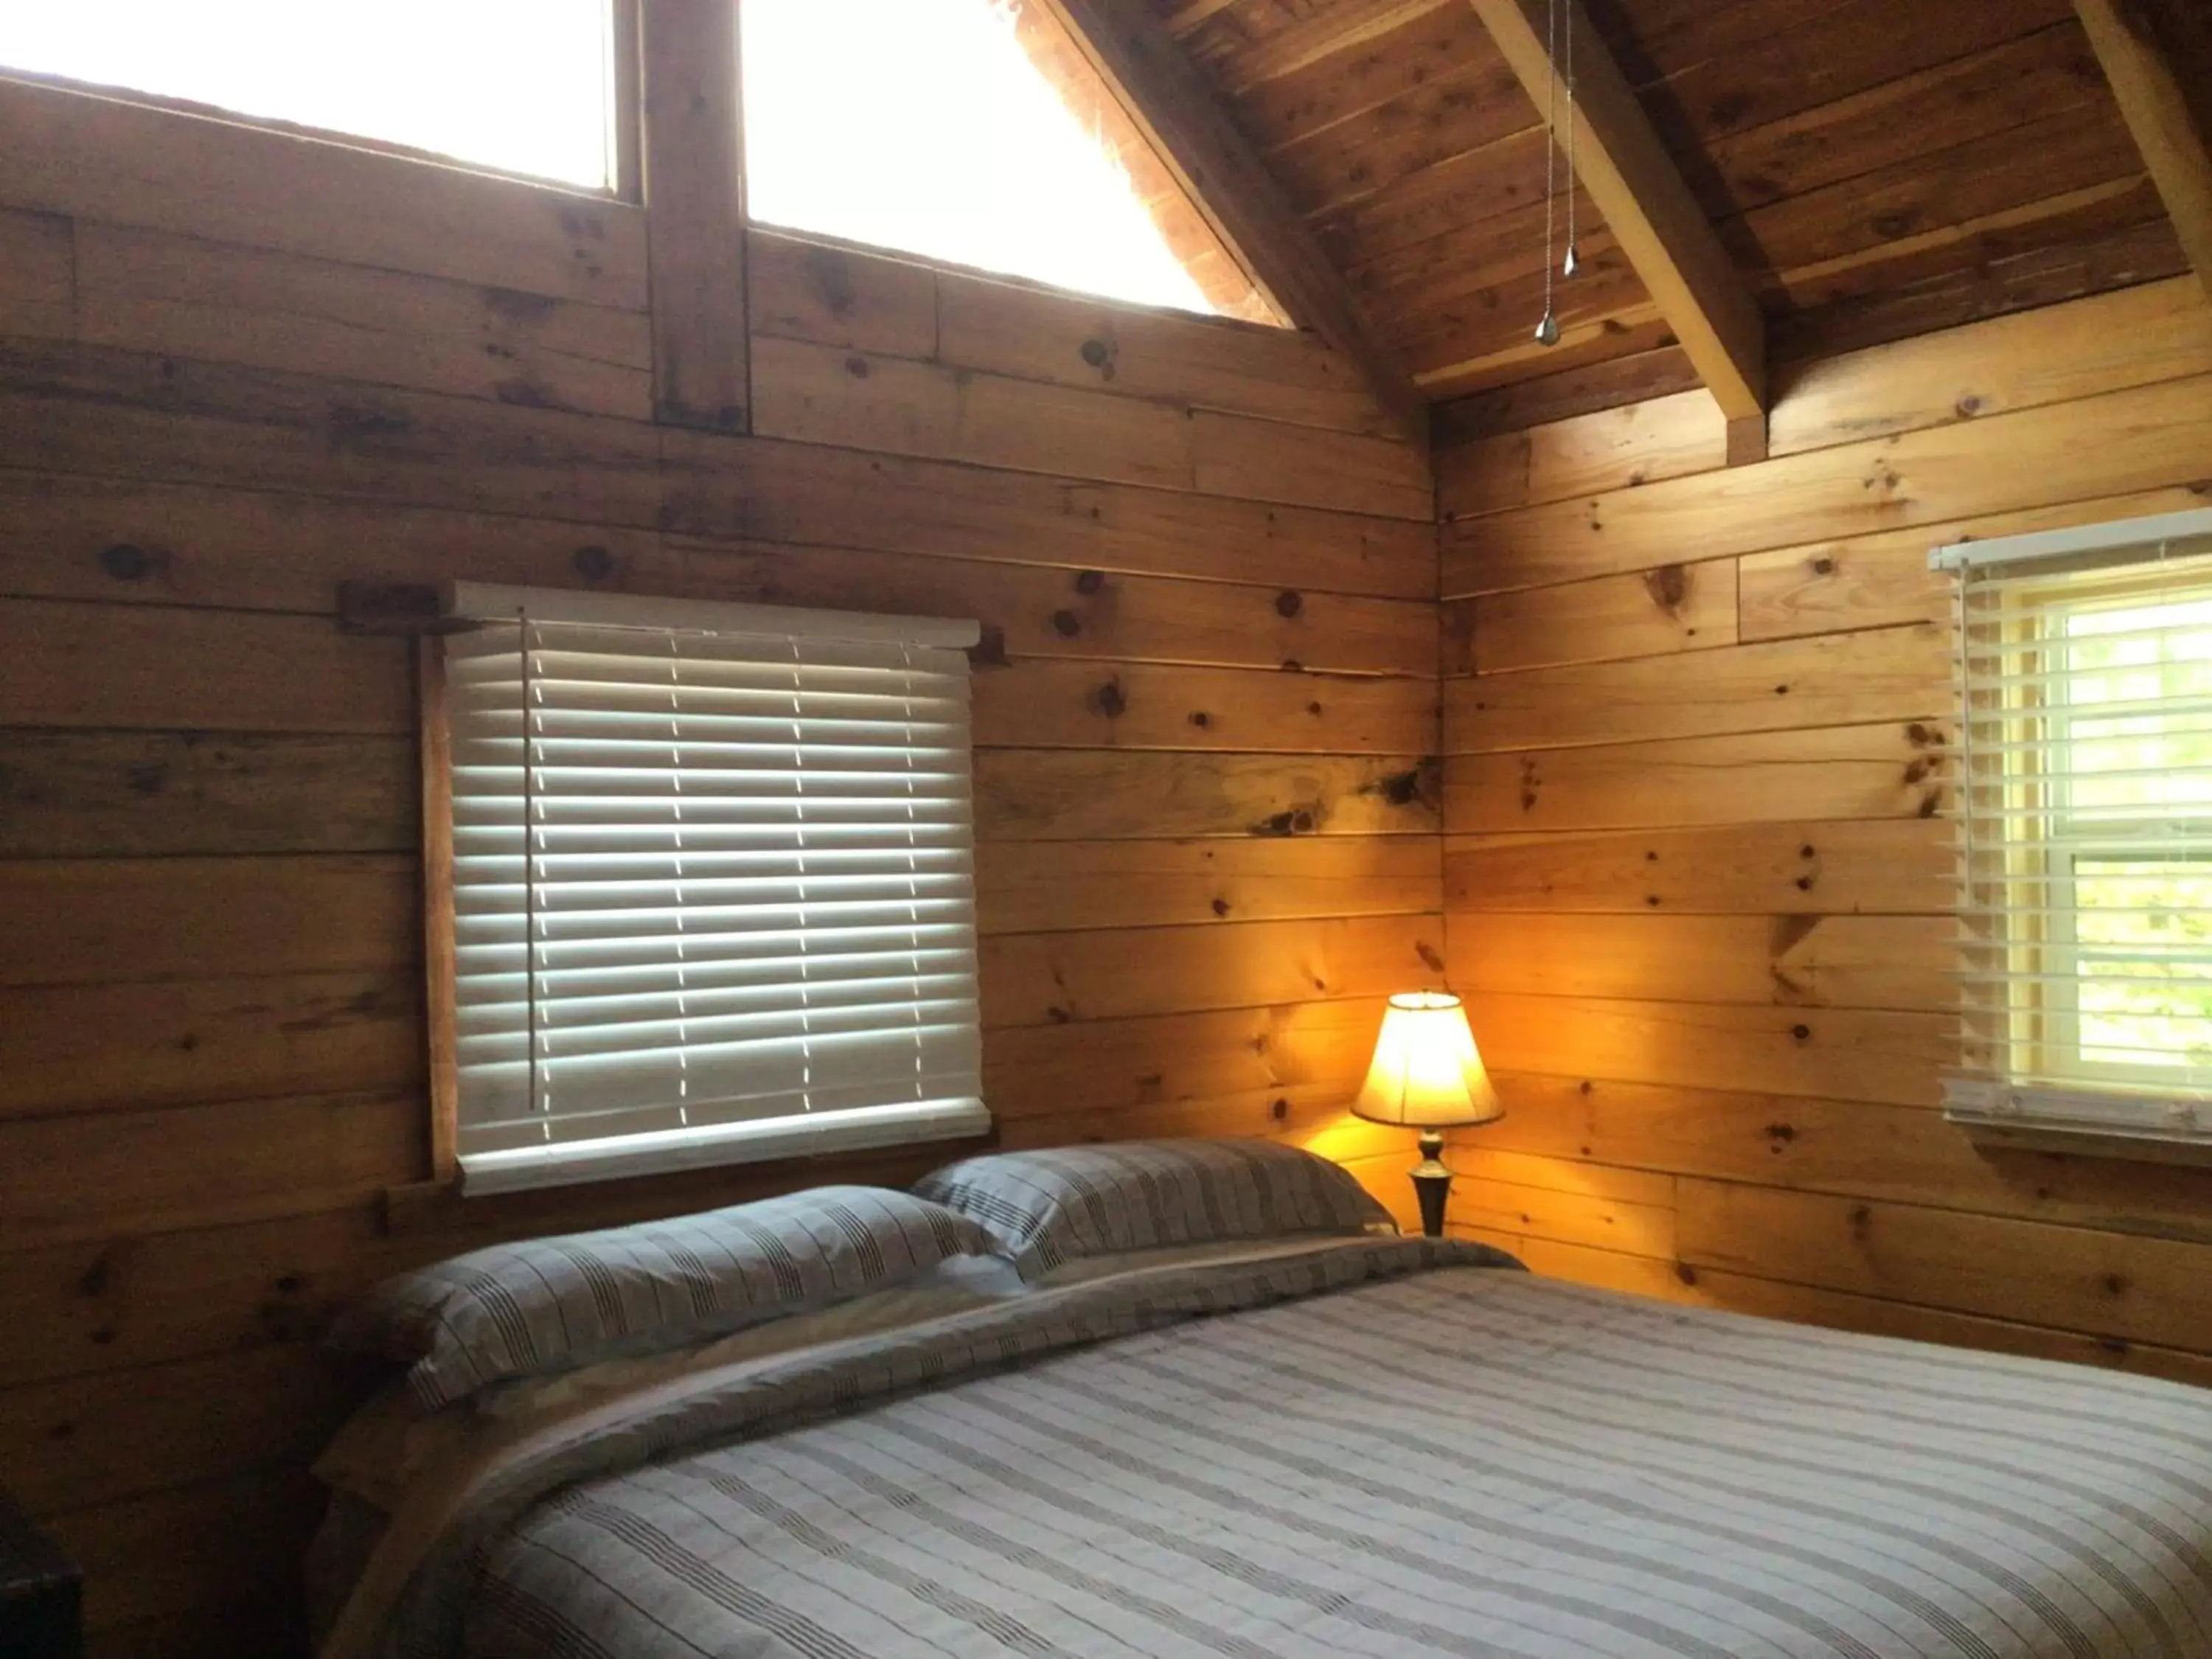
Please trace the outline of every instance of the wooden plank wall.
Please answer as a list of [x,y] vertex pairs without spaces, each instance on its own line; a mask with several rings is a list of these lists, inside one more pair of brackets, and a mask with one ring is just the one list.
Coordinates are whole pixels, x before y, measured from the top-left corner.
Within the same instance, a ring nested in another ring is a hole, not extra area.
[[[1099,304],[763,233],[752,238],[751,437],[654,425],[647,234],[636,209],[50,89],[0,82],[0,1479],[87,1562],[95,1655],[278,1652],[296,1638],[295,1565],[316,1510],[305,1464],[359,1394],[310,1343],[331,1306],[383,1272],[506,1231],[605,1223],[832,1177],[906,1179],[939,1155],[769,1170],[422,1212],[422,1233],[388,1233],[378,1195],[427,1167],[414,686],[408,641],[336,632],[337,583],[452,577],[979,617],[988,630],[976,682],[987,1082],[1009,1145],[1152,1132],[1331,1134],[1364,1062],[1382,995],[1441,970],[1433,503],[1425,457],[1400,446],[1346,365],[1298,336]],[[1345,1131],[1329,1144],[1352,1156],[1394,1144]]]
[[1728,470],[1719,414],[1701,392],[1447,447],[1437,457],[1445,602],[1446,870],[1449,969],[1511,1114],[1457,1146],[1456,1225],[1522,1250],[1539,1271],[1760,1314],[2132,1367],[2212,1383],[2212,1170],[1980,1150],[1939,1115],[1938,1071],[1951,1057],[1947,592],[1924,565],[1936,543],[2203,507],[2212,495],[2212,310],[2185,277],[1785,370],[1766,463]]

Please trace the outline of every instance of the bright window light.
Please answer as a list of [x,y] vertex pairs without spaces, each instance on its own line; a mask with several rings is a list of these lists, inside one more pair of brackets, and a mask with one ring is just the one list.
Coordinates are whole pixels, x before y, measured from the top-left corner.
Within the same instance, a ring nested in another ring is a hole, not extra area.
[[743,25],[749,210],[754,218],[1133,301],[1212,313],[1213,308],[1166,244],[1119,164],[1069,112],[1023,51],[1008,0],[744,0]]
[[244,116],[283,121],[426,150],[473,164],[597,190],[608,188],[614,176],[611,0],[388,0],[340,4],[332,0],[0,0],[0,66],[216,106]]

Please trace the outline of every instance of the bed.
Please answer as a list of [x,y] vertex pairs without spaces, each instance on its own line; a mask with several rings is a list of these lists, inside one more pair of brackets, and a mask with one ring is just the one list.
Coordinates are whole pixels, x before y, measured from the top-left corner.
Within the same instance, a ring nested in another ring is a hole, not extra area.
[[1480,1245],[1415,1239],[1309,1236],[1126,1254],[969,1297],[959,1310],[771,1353],[645,1370],[445,1455],[387,1519],[325,1651],[329,1655],[894,1659],[1014,1654],[1041,1659],[1321,1659],[1324,1656],[1660,1659],[2118,1659],[2212,1656],[2212,1395],[2178,1385],[1682,1309],[1537,1279]]

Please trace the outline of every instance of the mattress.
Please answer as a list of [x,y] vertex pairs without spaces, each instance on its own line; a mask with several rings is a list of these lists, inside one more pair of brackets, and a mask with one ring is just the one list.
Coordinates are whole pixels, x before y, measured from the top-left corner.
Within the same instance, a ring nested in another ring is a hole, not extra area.
[[1047,1659],[2212,1659],[2212,1394],[2125,1376],[1688,1310],[1534,1279],[1475,1247],[1395,1239],[1342,1243],[1256,1261],[1196,1263],[1068,1286],[916,1328],[648,1391],[453,1475],[391,1528],[329,1651],[477,1658],[926,1659],[1003,1654]]

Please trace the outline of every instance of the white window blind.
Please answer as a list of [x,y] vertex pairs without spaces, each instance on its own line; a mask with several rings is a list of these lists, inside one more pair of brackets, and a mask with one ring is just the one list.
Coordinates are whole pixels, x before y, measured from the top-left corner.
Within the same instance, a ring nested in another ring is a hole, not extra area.
[[495,622],[447,640],[456,951],[459,1162],[469,1190],[493,1189],[980,1133],[989,1124],[981,1097],[972,871],[968,659],[928,624],[859,617],[842,638],[834,615],[749,609],[715,617],[716,631],[541,619]]
[[1945,1091],[1949,1114],[1965,1121],[2154,1140],[2212,1143],[2212,514],[2185,517],[1949,551],[1959,569],[1956,617],[1960,775],[1963,1065]]

